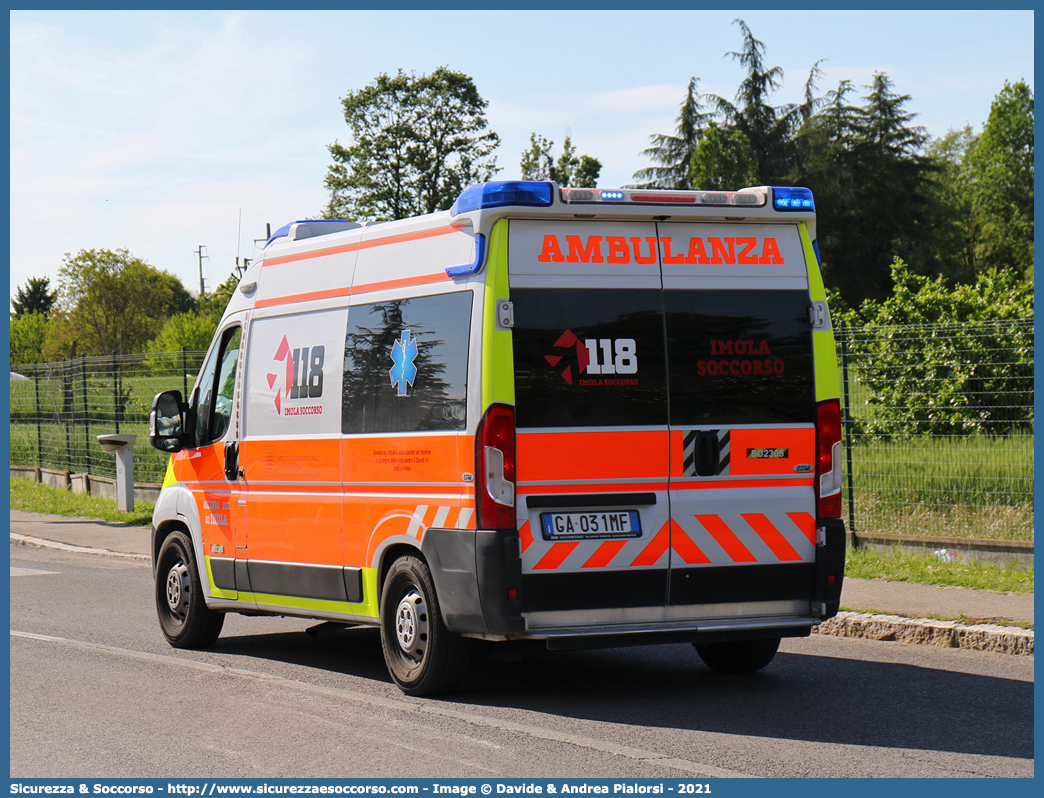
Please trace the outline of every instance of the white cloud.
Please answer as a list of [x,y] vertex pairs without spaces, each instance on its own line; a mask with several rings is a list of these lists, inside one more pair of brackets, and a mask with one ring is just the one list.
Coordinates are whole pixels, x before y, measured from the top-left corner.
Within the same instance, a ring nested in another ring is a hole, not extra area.
[[[140,14],[132,27],[142,41],[114,54],[71,31],[48,25],[12,25],[11,286],[22,284],[32,275],[56,276],[63,253],[91,247],[127,248],[159,267],[182,273],[198,243],[211,244],[212,263],[223,279],[232,268],[239,207],[259,202],[254,219],[244,210],[245,237],[252,240],[263,228],[268,211],[295,217],[317,213],[322,206],[325,145],[335,139],[335,131],[294,124],[295,107],[310,100],[296,79],[314,54],[308,48],[288,42],[255,44],[242,30],[242,15],[224,15],[214,30],[171,30],[182,18]],[[41,220],[45,220],[46,236],[40,236]]]
[[678,109],[685,97],[687,85],[665,84],[631,88],[598,93],[581,99],[581,106],[593,112],[612,113],[634,113],[656,111],[666,109]]

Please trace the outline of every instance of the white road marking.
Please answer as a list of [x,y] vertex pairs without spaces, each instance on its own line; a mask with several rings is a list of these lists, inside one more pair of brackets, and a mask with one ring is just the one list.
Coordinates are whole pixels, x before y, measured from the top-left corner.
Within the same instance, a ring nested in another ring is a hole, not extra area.
[[749,774],[673,757],[660,753],[617,744],[607,740],[587,736],[570,731],[561,731],[453,709],[433,701],[403,696],[399,699],[382,698],[345,688],[334,688],[297,681],[270,674],[174,657],[64,638],[11,630],[11,637],[64,645],[70,647],[223,675],[258,680],[284,688],[367,704],[376,708],[457,720],[474,725],[525,735],[540,739],[589,749],[612,755],[657,765],[708,778],[760,778]]
[[59,572],[10,566],[10,577],[16,577],[25,576],[46,575],[59,574]]

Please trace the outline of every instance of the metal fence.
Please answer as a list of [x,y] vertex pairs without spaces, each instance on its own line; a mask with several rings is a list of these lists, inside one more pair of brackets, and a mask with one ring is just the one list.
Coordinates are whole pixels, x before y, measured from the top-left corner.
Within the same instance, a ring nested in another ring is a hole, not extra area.
[[1033,540],[1033,318],[983,322],[837,329],[844,415],[845,482],[843,490],[848,526],[861,532]]
[[[837,329],[844,424],[845,483],[843,490],[847,526],[865,533],[892,533],[1032,540],[1033,531],[1033,319],[1013,321]],[[28,379],[11,381],[11,463],[113,477],[116,458],[101,451],[94,436],[115,431],[140,435],[135,448],[135,481],[160,482],[167,458],[147,445],[147,418],[153,395],[164,389],[181,388],[186,397],[205,353],[184,351],[170,354],[80,358],[69,362],[16,367]]]
[[115,456],[102,451],[96,440],[97,435],[117,432],[138,435],[134,453],[134,477],[136,482],[160,482],[166,466],[167,456],[149,446],[147,422],[153,396],[162,390],[180,388],[186,396],[201,365],[204,352],[183,351],[175,353],[85,357],[63,362],[13,366],[10,388],[10,460],[12,465],[26,465],[111,478],[115,476]]

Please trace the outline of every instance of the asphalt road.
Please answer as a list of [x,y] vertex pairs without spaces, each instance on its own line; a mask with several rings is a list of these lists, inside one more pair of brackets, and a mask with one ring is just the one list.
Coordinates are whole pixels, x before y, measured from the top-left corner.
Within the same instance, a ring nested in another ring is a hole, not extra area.
[[505,651],[492,647],[480,653],[466,690],[445,700],[403,697],[385,673],[377,631],[357,628],[314,639],[302,634],[309,621],[228,616],[222,638],[207,652],[176,651],[168,647],[158,629],[152,598],[151,568],[145,563],[108,557],[11,546],[11,777],[664,777],[1033,777],[1033,657],[820,636],[784,642],[774,662],[760,674],[732,678],[707,671],[688,644],[583,652]]

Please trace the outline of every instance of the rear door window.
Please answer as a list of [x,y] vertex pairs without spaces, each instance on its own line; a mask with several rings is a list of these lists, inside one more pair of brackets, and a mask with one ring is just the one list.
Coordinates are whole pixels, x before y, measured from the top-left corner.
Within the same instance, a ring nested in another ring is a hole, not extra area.
[[815,404],[812,344],[807,291],[781,290],[665,290],[664,295],[670,393],[670,425],[677,426],[732,424],[798,423],[813,421]]
[[667,416],[666,379],[664,356],[661,290],[654,289],[590,288],[514,288],[511,295],[514,306],[513,346],[516,375],[516,423],[520,428],[666,425]]

